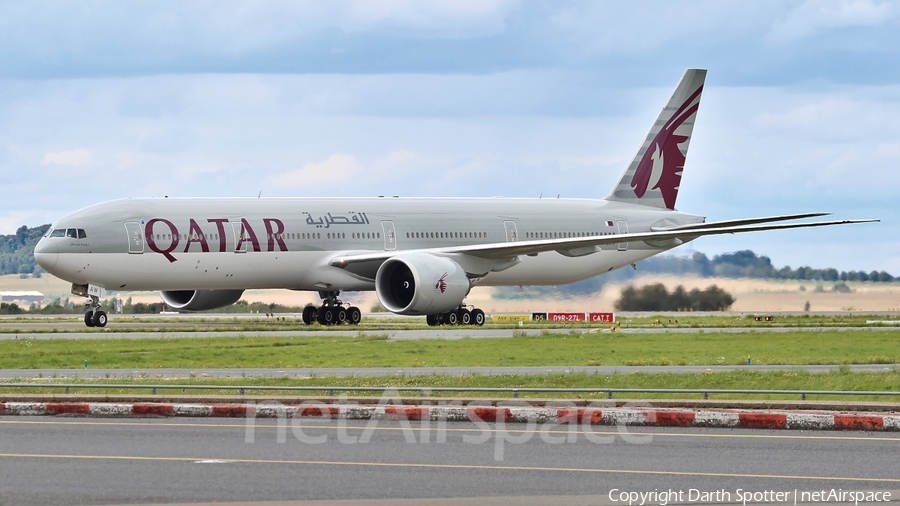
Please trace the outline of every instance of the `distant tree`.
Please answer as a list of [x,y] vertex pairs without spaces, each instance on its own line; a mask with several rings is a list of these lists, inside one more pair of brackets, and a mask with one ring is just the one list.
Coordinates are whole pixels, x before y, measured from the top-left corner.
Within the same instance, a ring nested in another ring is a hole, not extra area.
[[844,281],[840,281],[835,283],[832,290],[837,293],[850,293],[853,291]]
[[622,311],[677,311],[681,310],[708,311],[726,310],[731,307],[735,300],[728,292],[714,285],[702,290],[696,288],[687,293],[683,286],[676,287],[670,294],[663,284],[650,284],[638,289],[631,285],[622,290],[620,297],[615,303],[615,309]]
[[700,311],[710,311],[725,310],[731,307],[735,300],[733,296],[724,290],[715,285],[713,285],[703,290],[695,289],[691,291],[691,295],[692,309]]
[[40,272],[40,268],[36,263],[33,256],[33,250],[37,243],[46,233],[50,224],[32,228],[23,225],[12,235],[0,235],[0,274],[29,274]]
[[25,310],[17,305],[16,303],[0,303],[0,314],[4,314],[8,315],[25,313]]

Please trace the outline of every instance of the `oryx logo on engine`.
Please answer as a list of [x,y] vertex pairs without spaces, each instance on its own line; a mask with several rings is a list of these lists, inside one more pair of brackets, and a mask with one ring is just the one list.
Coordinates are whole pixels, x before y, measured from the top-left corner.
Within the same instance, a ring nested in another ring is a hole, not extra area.
[[444,293],[447,287],[445,280],[449,273],[445,272],[436,282],[434,287],[436,291],[438,290],[442,293]]

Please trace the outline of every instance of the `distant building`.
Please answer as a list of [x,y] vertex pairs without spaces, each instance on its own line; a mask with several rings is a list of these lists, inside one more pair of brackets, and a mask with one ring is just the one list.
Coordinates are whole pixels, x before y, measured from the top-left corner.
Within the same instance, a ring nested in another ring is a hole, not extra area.
[[0,302],[13,302],[29,304],[34,303],[43,306],[44,296],[41,292],[33,291],[4,291],[0,293]]

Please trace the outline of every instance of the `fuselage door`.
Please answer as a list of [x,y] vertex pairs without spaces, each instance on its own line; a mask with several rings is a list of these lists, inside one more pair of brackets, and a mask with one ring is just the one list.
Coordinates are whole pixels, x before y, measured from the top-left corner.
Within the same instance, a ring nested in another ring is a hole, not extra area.
[[243,225],[243,223],[238,221],[239,222],[232,222],[234,234],[234,243],[235,247],[234,251],[237,253],[247,253],[247,244],[251,242],[248,234]]
[[128,240],[128,251],[132,254],[141,254],[144,250],[144,239],[141,224],[136,222],[126,222],[125,224]]
[[[617,225],[619,234],[628,234],[628,229],[626,221],[617,221]],[[626,251],[628,245],[627,241],[622,243],[618,243],[617,246],[618,251]]]
[[504,221],[504,226],[506,233],[506,238],[507,242],[517,242],[517,232],[515,222],[511,221]]
[[396,250],[397,243],[396,242],[396,234],[394,225],[392,221],[381,221],[384,235],[384,247],[386,251],[392,251]]

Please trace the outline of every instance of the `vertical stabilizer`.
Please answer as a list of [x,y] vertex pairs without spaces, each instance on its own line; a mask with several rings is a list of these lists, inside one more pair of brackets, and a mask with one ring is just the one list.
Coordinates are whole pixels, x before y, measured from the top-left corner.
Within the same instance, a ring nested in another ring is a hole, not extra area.
[[674,209],[693,128],[707,71],[703,69],[687,69],[669,100],[660,113],[634,157],[628,165],[620,180],[606,200],[617,201],[669,209]]

